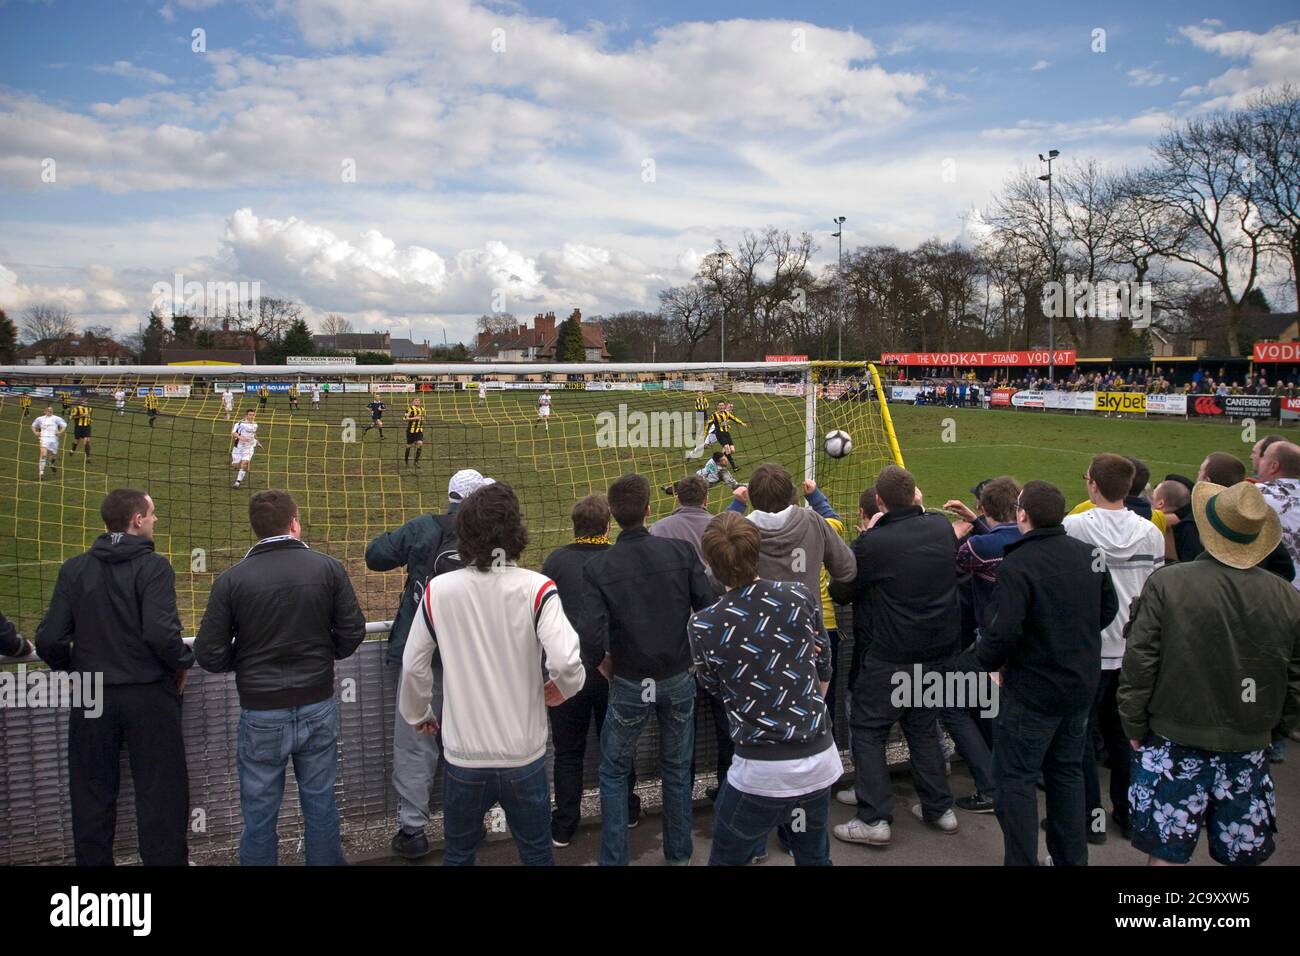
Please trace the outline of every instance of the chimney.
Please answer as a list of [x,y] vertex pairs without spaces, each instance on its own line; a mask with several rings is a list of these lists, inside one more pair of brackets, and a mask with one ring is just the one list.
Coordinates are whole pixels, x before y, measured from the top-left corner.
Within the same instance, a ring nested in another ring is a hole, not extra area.
[[548,312],[544,316],[540,314],[535,317],[534,322],[535,328],[540,334],[543,341],[548,340],[555,335],[556,325],[556,320],[553,312]]
[[228,317],[222,319],[222,332],[229,332],[229,321]]
[[575,308],[570,318],[575,319],[579,323],[581,323],[581,313],[579,309]]
[[479,331],[477,343],[480,348],[486,346],[490,341],[492,333],[488,330]]

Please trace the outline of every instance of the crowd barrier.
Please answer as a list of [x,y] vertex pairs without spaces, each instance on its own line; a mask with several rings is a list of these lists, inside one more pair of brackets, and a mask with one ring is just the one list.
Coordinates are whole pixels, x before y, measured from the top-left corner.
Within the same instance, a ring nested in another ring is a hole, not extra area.
[[[0,864],[70,864],[74,862],[67,764],[68,708],[0,706]],[[393,724],[399,667],[386,663],[387,640],[366,640],[354,655],[336,664],[336,693],[340,702],[339,774],[336,789],[345,848],[384,846],[396,825],[397,798],[391,784]],[[236,752],[240,708],[233,674],[214,674],[195,667],[185,691],[182,710],[191,799],[190,849],[194,858],[232,859],[241,830]],[[136,817],[128,754],[123,751],[115,849],[120,862],[133,862],[136,844]],[[651,720],[638,743],[635,760],[639,790],[648,805],[658,806],[657,727]],[[286,861],[299,842],[303,826],[292,769],[288,770],[279,824],[281,855]],[[695,751],[699,785],[713,781],[717,744],[708,706],[697,706]],[[846,712],[847,670],[853,643],[850,636],[841,642],[834,727],[847,767],[851,762]],[[584,778],[588,798],[596,795],[599,746],[593,727],[587,748]],[[440,834],[441,773],[430,801],[435,815],[430,837]],[[888,751],[891,764],[906,760],[906,749],[896,730]],[[850,619],[850,609],[839,610],[841,624]],[[548,772],[552,753],[548,742]]]
[[[1073,391],[981,386],[980,402],[989,407],[1102,413],[1107,414],[1174,415],[1186,417],[1261,418],[1300,420],[1300,399],[1262,395],[1150,394],[1137,391]],[[915,403],[924,386],[894,384],[887,387],[890,402]],[[943,394],[940,390],[937,401],[943,403]]]

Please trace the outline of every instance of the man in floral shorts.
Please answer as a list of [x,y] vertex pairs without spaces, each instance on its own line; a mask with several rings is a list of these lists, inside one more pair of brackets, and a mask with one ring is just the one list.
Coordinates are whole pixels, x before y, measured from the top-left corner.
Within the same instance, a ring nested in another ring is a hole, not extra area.
[[1279,544],[1280,520],[1254,485],[1244,482],[1228,487],[1202,481],[1193,488],[1192,510],[1205,550],[1198,558],[1157,569],[1148,579],[1133,609],[1117,696],[1122,725],[1135,753],[1129,795],[1134,847],[1148,854],[1150,864],[1189,864],[1204,829],[1211,857],[1221,864],[1236,866],[1260,864],[1273,854],[1277,815],[1273,785],[1264,753],[1275,725],[1287,730],[1300,723],[1300,591],[1257,565]]

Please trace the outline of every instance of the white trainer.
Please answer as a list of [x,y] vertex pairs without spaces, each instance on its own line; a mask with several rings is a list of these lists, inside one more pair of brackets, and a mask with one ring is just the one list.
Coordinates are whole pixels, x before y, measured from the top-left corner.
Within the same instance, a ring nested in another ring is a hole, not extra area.
[[959,822],[955,813],[952,809],[946,810],[941,817],[933,821],[925,821],[923,809],[920,803],[912,806],[912,814],[919,820],[948,834],[956,833],[959,829]]
[[847,806],[856,807],[858,803],[855,790],[851,787],[836,792],[835,797],[837,801]]
[[885,846],[890,843],[892,837],[890,824],[882,820],[867,823],[854,816],[848,823],[836,825],[833,829],[833,833],[836,838],[844,842],[878,846]]

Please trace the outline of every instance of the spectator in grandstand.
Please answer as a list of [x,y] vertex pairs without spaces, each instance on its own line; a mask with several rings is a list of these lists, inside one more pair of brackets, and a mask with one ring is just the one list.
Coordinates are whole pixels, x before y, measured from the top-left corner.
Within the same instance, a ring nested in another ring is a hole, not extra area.
[[912,474],[898,465],[890,465],[881,471],[875,484],[878,513],[873,530],[855,543],[856,572],[851,593],[856,607],[861,593],[870,590],[871,646],[864,654],[852,695],[851,721],[856,775],[857,813],[852,820],[833,829],[837,839],[881,847],[891,842],[894,796],[885,757],[885,741],[892,724],[900,722],[908,742],[913,782],[921,801],[911,809],[916,817],[946,833],[955,833],[959,827],[945,775],[936,708],[895,704],[895,675],[940,672],[959,643],[960,625],[956,571],[956,539],[945,516],[925,512]]
[[[448,482],[448,507],[445,515],[421,514],[389,532],[381,533],[366,546],[365,561],[369,571],[386,571],[404,567],[407,575],[390,631],[386,659],[390,665],[401,665],[407,636],[418,607],[420,591],[434,575],[461,567],[456,541],[456,513],[462,502],[477,490],[494,482],[471,468],[456,472]],[[418,859],[431,852],[425,830],[430,817],[430,800],[440,756],[436,736],[416,733],[404,720],[394,720],[392,784],[398,796],[398,829],[391,841],[392,851],[406,859]],[[433,660],[433,709],[440,712],[442,667],[440,657]]]
[[68,768],[75,861],[81,866],[112,866],[122,744],[128,747],[134,784],[139,852],[145,866],[184,866],[188,858],[189,789],[181,719],[181,696],[195,656],[183,641],[175,594],[175,576],[169,561],[155,552],[154,533],[157,515],[150,495],[133,489],[114,489],[104,499],[99,510],[106,528],[88,551],[62,563],[51,600],[36,633],[36,652],[51,670],[103,676],[97,702],[70,708],[68,731]]
[[692,475],[677,481],[673,487],[678,507],[669,515],[653,523],[649,529],[651,536],[688,541],[703,561],[700,543],[703,532],[712,517],[706,506],[709,486],[699,475]]
[[1300,663],[1300,594],[1257,565],[1281,542],[1281,523],[1256,486],[1243,482],[1229,487],[1199,481],[1193,492],[1193,513],[1206,552],[1196,560],[1168,567],[1151,576],[1133,609],[1118,697],[1123,729],[1136,755],[1130,797],[1135,847],[1147,853],[1151,864],[1188,864],[1202,829],[1206,830],[1211,857],[1220,863],[1239,866],[1262,863],[1273,853],[1277,817],[1265,751],[1274,727],[1292,728],[1300,717],[1300,688],[1294,678]]
[[660,733],[660,772],[663,794],[664,855],[669,865],[688,865],[692,854],[690,772],[694,741],[694,703],[696,688],[685,627],[692,611],[709,606],[717,597],[694,548],[686,541],[650,535],[643,523],[649,512],[650,482],[637,473],[615,479],[608,491],[611,512],[622,530],[613,547],[592,557],[584,568],[583,640],[606,651],[599,668],[610,682],[607,718],[602,732],[600,774],[602,824],[601,865],[627,865],[627,781],[640,732],[653,714],[657,719]]
[[35,653],[34,645],[29,641],[21,637],[17,632],[15,625],[0,612],[0,657],[22,658]]
[[[483,816],[499,801],[524,865],[553,865],[551,809],[546,770],[547,708],[557,706],[581,690],[585,679],[578,637],[563,611],[554,581],[516,564],[529,540],[517,498],[509,485],[493,483],[467,496],[456,516],[457,547],[465,567],[434,577],[424,589],[404,652],[399,716],[422,734],[443,733],[446,764],[443,782],[444,866],[472,865],[484,835]],[[434,709],[434,680],[431,662],[435,651],[442,656],[444,672],[442,713]]]
[[[745,865],[766,853],[767,834],[776,826],[786,835],[797,865],[831,865],[826,827],[831,787],[844,772],[823,700],[831,674],[830,650],[820,621],[819,598],[800,583],[767,581],[759,576],[761,537],[758,526],[731,512],[724,512],[712,520],[701,541],[710,567],[728,590],[716,604],[693,615],[688,626],[697,680],[711,693],[722,700],[728,714],[736,755],[717,799],[710,865]],[[755,682],[746,671],[761,660],[765,680]]]
[[[580,642],[580,654],[585,673],[585,681],[581,690],[561,703],[548,709],[554,752],[554,781],[555,807],[551,816],[551,836],[556,847],[568,847],[579,824],[583,786],[583,771],[589,727],[594,718],[598,739],[603,727],[609,696],[609,683],[596,669],[604,655],[603,646],[589,642]],[[564,612],[576,633],[579,629],[583,594],[583,569],[591,557],[609,548],[610,510],[604,495],[589,495],[579,500],[571,511],[574,542],[551,551],[543,563],[542,574],[554,581]],[[629,777],[628,826],[635,826],[640,816],[640,798],[635,792],[635,769]]]
[[1082,770],[1089,712],[1095,699],[1101,660],[1102,632],[1113,620],[1118,604],[1109,573],[1095,563],[1091,547],[1069,536],[1063,526],[1064,498],[1056,487],[1041,481],[1029,481],[1017,500],[1017,522],[1023,537],[1008,544],[998,574],[989,626],[975,646],[957,659],[958,668],[993,672],[1006,667],[994,737],[993,770],[998,789],[997,812],[1004,836],[1004,864],[1037,865],[1038,805],[1035,784],[1042,777],[1047,801],[1047,849],[1052,864],[1083,865],[1087,862],[1084,783]]
[[346,571],[340,561],[312,549],[302,539],[296,501],[282,489],[257,492],[249,502],[249,520],[258,541],[239,562],[221,574],[213,585],[193,649],[201,667],[214,673],[234,672],[241,709],[236,760],[243,822],[239,852],[240,865],[276,865],[278,858],[277,820],[283,795],[285,768],[292,759],[303,814],[306,865],[345,865],[340,836],[339,813],[334,792],[338,767],[339,708],[334,694],[335,662],[351,656],[365,638],[365,619]]
[[1129,459],[1110,453],[1095,454],[1084,477],[1093,509],[1063,519],[1067,535],[1088,545],[1095,561],[1110,572],[1119,603],[1119,610],[1102,634],[1101,673],[1089,721],[1089,747],[1085,748],[1083,768],[1088,800],[1087,840],[1093,843],[1105,842],[1107,825],[1098,782],[1096,738],[1099,733],[1110,769],[1109,788],[1113,821],[1128,838],[1129,828],[1127,799],[1129,768],[1115,697],[1124,651],[1124,629],[1128,621],[1128,608],[1152,572],[1164,562],[1165,546],[1163,533],[1151,522],[1126,507],[1126,498],[1134,484],[1135,468]]

